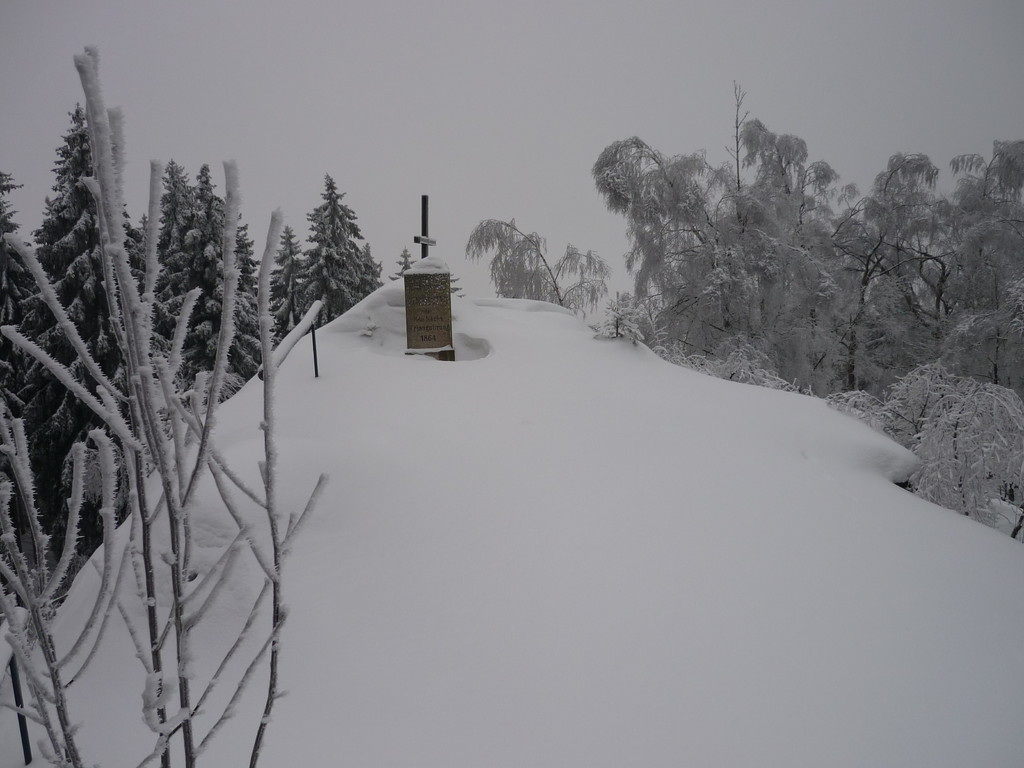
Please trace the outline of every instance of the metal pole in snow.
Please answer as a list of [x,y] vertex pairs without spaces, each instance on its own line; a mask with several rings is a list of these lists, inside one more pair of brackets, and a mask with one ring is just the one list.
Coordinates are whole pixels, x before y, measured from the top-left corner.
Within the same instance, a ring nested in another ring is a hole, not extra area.
[[[33,757],[27,730],[27,721],[25,715],[19,712],[17,716],[21,738],[24,760],[26,765],[32,762]],[[9,666],[14,694],[15,704],[19,709],[23,709],[24,705],[16,661],[13,654],[9,661]]]
[[311,326],[312,345],[314,368],[315,377],[319,377],[317,348],[315,331],[316,327],[315,320]]

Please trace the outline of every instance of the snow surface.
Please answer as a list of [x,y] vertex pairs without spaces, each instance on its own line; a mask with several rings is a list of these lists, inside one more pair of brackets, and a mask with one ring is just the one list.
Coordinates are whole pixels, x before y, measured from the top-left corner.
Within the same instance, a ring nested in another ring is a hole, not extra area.
[[424,273],[450,273],[450,270],[446,262],[438,256],[429,256],[413,262],[406,272],[415,274]]
[[[661,766],[1019,768],[1024,751],[1024,549],[1008,537],[916,498],[892,484],[913,469],[914,457],[865,426],[808,397],[725,382],[673,366],[625,340],[599,339],[571,314],[547,303],[510,300],[453,300],[455,364],[406,355],[402,282],[396,280],[318,331],[320,378],[313,377],[309,337],[299,342],[280,370],[278,406],[282,494],[289,508],[301,508],[320,471],[332,474],[324,499],[293,549],[284,577],[289,612],[280,670],[287,695],[277,703],[261,765],[448,768]],[[104,766],[136,765],[153,743],[137,711],[144,680],[118,621],[95,667],[70,689],[85,759]],[[235,468],[256,484],[261,390],[253,380],[228,403],[219,416],[218,443]],[[248,611],[259,575],[248,561],[206,625],[196,629],[197,675],[208,675]],[[245,764],[264,692],[259,680],[201,764],[226,767]],[[196,527],[198,568],[208,567],[235,533],[207,484]],[[14,715],[0,709],[0,768],[21,764]],[[60,617],[71,627],[84,611],[96,579],[86,570]]]

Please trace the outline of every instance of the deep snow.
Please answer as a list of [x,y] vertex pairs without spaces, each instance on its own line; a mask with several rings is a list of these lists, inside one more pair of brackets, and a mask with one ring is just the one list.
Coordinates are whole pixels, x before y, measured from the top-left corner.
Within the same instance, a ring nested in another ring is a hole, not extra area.
[[[719,381],[663,362],[640,345],[599,338],[571,314],[539,301],[454,300],[455,364],[406,355],[402,282],[384,287],[318,333],[320,378],[313,377],[309,337],[298,344],[280,370],[278,404],[282,494],[291,508],[302,506],[320,471],[332,475],[326,495],[293,550],[284,578],[290,613],[283,640],[283,688],[265,746],[262,766],[414,766],[418,768],[662,766],[1017,768],[1024,753],[1024,550],[1006,536],[919,500],[893,484],[913,468],[911,454],[855,421],[808,397]],[[96,666],[70,689],[86,760],[106,766],[136,765],[152,744],[137,711],[143,678],[118,622]],[[253,380],[222,409],[216,440],[234,467],[256,484],[262,385]],[[198,673],[209,674],[260,585],[251,563],[196,638]],[[245,763],[263,693],[260,680],[202,762],[213,767]],[[198,566],[210,563],[235,533],[207,484],[197,523]],[[21,764],[13,714],[0,709],[0,768]],[[60,619],[73,626],[95,585],[87,569]]]

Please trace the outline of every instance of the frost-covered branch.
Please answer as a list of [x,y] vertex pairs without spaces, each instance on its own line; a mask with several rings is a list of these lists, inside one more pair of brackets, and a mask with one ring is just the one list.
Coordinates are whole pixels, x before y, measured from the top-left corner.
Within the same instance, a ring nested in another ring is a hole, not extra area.
[[263,473],[267,521],[272,545],[274,578],[271,585],[272,602],[271,606],[272,620],[268,689],[263,713],[257,731],[250,758],[250,768],[257,765],[264,736],[277,695],[280,632],[284,617],[281,588],[282,542],[279,531],[276,487],[278,458],[274,430],[275,390],[277,367],[273,357],[274,320],[270,311],[270,276],[276,245],[280,239],[282,213],[276,209],[271,220],[259,276],[258,301],[260,336],[263,360],[268,361],[263,370],[263,419],[261,426],[264,436],[264,462]]
[[[253,604],[245,622],[232,645],[222,659],[204,691],[195,704],[193,714],[198,713],[202,708],[203,704],[219,683],[223,673],[242,645],[249,637],[252,629],[269,594],[271,582],[265,579],[263,587]],[[227,705],[204,739],[205,744],[218,727],[220,722],[232,716],[234,703],[242,693],[242,689],[249,680],[248,676],[244,675],[239,681]],[[254,659],[250,661],[250,669],[254,666],[265,652],[266,643]]]
[[233,162],[224,162],[226,193],[225,202],[222,273],[223,277],[221,313],[214,366],[210,374],[210,383],[207,395],[207,408],[203,424],[203,429],[191,479],[182,500],[186,505],[194,490],[197,481],[205,466],[210,437],[215,421],[216,410],[227,373],[228,353],[235,335],[235,300],[239,274],[235,257],[238,210],[238,183],[237,168]]
[[[61,760],[60,764],[79,768],[83,763],[75,739],[75,727],[72,721],[65,692],[67,686],[61,674],[62,661],[58,659],[52,625],[57,608],[55,594],[67,571],[69,556],[62,556],[52,572],[42,556],[32,566],[19,541],[12,502],[14,495],[12,482],[3,479],[0,485],[0,610],[10,625],[8,640],[25,675],[35,713],[47,733],[50,747],[44,751]],[[0,400],[0,449],[7,459],[23,505],[32,519],[35,515],[34,486],[23,425],[20,420],[10,419],[4,403]],[[101,588],[91,615],[73,640],[72,656],[88,640],[110,590]],[[75,476],[70,503],[74,520],[79,516],[74,510],[81,505],[83,446],[73,448]],[[116,468],[101,460],[102,483],[105,489],[111,488],[116,481]],[[104,537],[109,547],[113,530],[112,514],[104,517]],[[112,562],[108,557],[104,562],[102,583],[109,586]],[[45,542],[45,537],[37,533],[34,545],[38,553]],[[73,541],[77,538],[77,526],[68,529],[66,536]]]
[[99,400],[74,378],[73,374],[35,343],[24,336],[13,325],[0,327],[0,333],[11,341],[27,354],[42,364],[58,381],[103,420],[118,437],[135,448],[141,447],[121,415]]
[[[274,351],[268,301],[269,270],[281,228],[280,212],[272,217],[260,280],[260,327],[263,359],[269,362],[264,383],[262,494],[250,487],[217,450],[213,438],[234,336],[240,273],[235,254],[239,216],[237,171],[233,163],[225,163],[227,193],[221,242],[223,283],[219,332],[213,369],[197,376],[193,389],[182,392],[177,383],[198,291],[185,295],[169,345],[155,342],[154,322],[159,271],[161,165],[152,163],[141,287],[129,261],[123,227],[125,146],[121,113],[104,107],[95,49],[74,58],[85,94],[94,177],[83,180],[97,206],[102,280],[123,368],[114,382],[93,359],[34,253],[21,243],[12,243],[32,269],[45,301],[91,382],[86,383],[11,325],[2,334],[34,358],[107,426],[89,434],[98,455],[103,543],[90,565],[100,574],[88,613],[74,637],[61,636],[59,658],[50,626],[73,560],[84,495],[85,447],[77,446],[71,454],[72,481],[65,546],[52,569],[44,556],[50,543],[39,521],[24,426],[0,410],[0,448],[14,481],[0,480],[0,609],[10,624],[8,633],[32,697],[32,714],[48,734],[44,756],[58,766],[81,767],[61,673],[85,657],[71,681],[80,679],[100,647],[115,609],[121,616],[146,677],[142,708],[143,720],[156,736],[155,748],[140,764],[158,759],[167,768],[176,752],[190,768],[230,714],[269,651],[270,685],[249,764],[255,765],[277,691],[280,631],[285,617],[280,581],[286,546],[322,491],[323,477],[302,514],[286,516],[279,510],[276,490],[278,457],[274,437],[274,375],[289,346]],[[249,556],[243,541],[267,579],[241,631],[209,681],[197,680],[191,635],[246,570],[240,563]],[[227,515],[238,524],[238,534],[215,562],[198,573],[191,568],[191,512],[208,469]],[[200,740],[193,719],[215,686],[224,678],[255,626],[270,613],[267,640],[245,665],[226,710]],[[115,536],[115,507],[126,500],[130,518],[122,536]],[[308,329],[320,307],[314,307],[303,321]],[[17,508],[26,530],[19,532],[13,511]],[[253,517],[245,506],[251,504],[264,515]],[[233,487],[249,499],[235,502]],[[172,740],[180,740],[180,751],[171,749]],[[157,588],[168,583],[170,595]],[[21,547],[31,545],[32,558]]]
[[150,163],[150,176],[149,199],[145,235],[145,272],[143,293],[151,303],[160,269],[158,254],[159,223],[160,219],[161,178],[163,174],[163,164],[153,159]]
[[291,543],[295,536],[299,533],[310,514],[315,508],[328,482],[329,478],[328,474],[321,474],[318,478],[317,482],[303,510],[297,514],[292,514],[289,519],[289,522],[283,543],[283,548],[286,554],[289,551]]
[[296,343],[309,331],[319,314],[323,306],[323,302],[318,299],[312,303],[301,319],[289,333],[282,339],[273,352],[272,359],[275,366],[280,367]]

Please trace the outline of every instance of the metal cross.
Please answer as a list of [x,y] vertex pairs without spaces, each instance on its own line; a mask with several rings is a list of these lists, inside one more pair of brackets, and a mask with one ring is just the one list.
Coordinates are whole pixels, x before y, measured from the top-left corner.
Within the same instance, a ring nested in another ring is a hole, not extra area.
[[414,242],[421,244],[421,259],[427,258],[428,254],[428,247],[436,245],[436,240],[428,237],[428,195],[421,195],[421,235],[414,237]]

